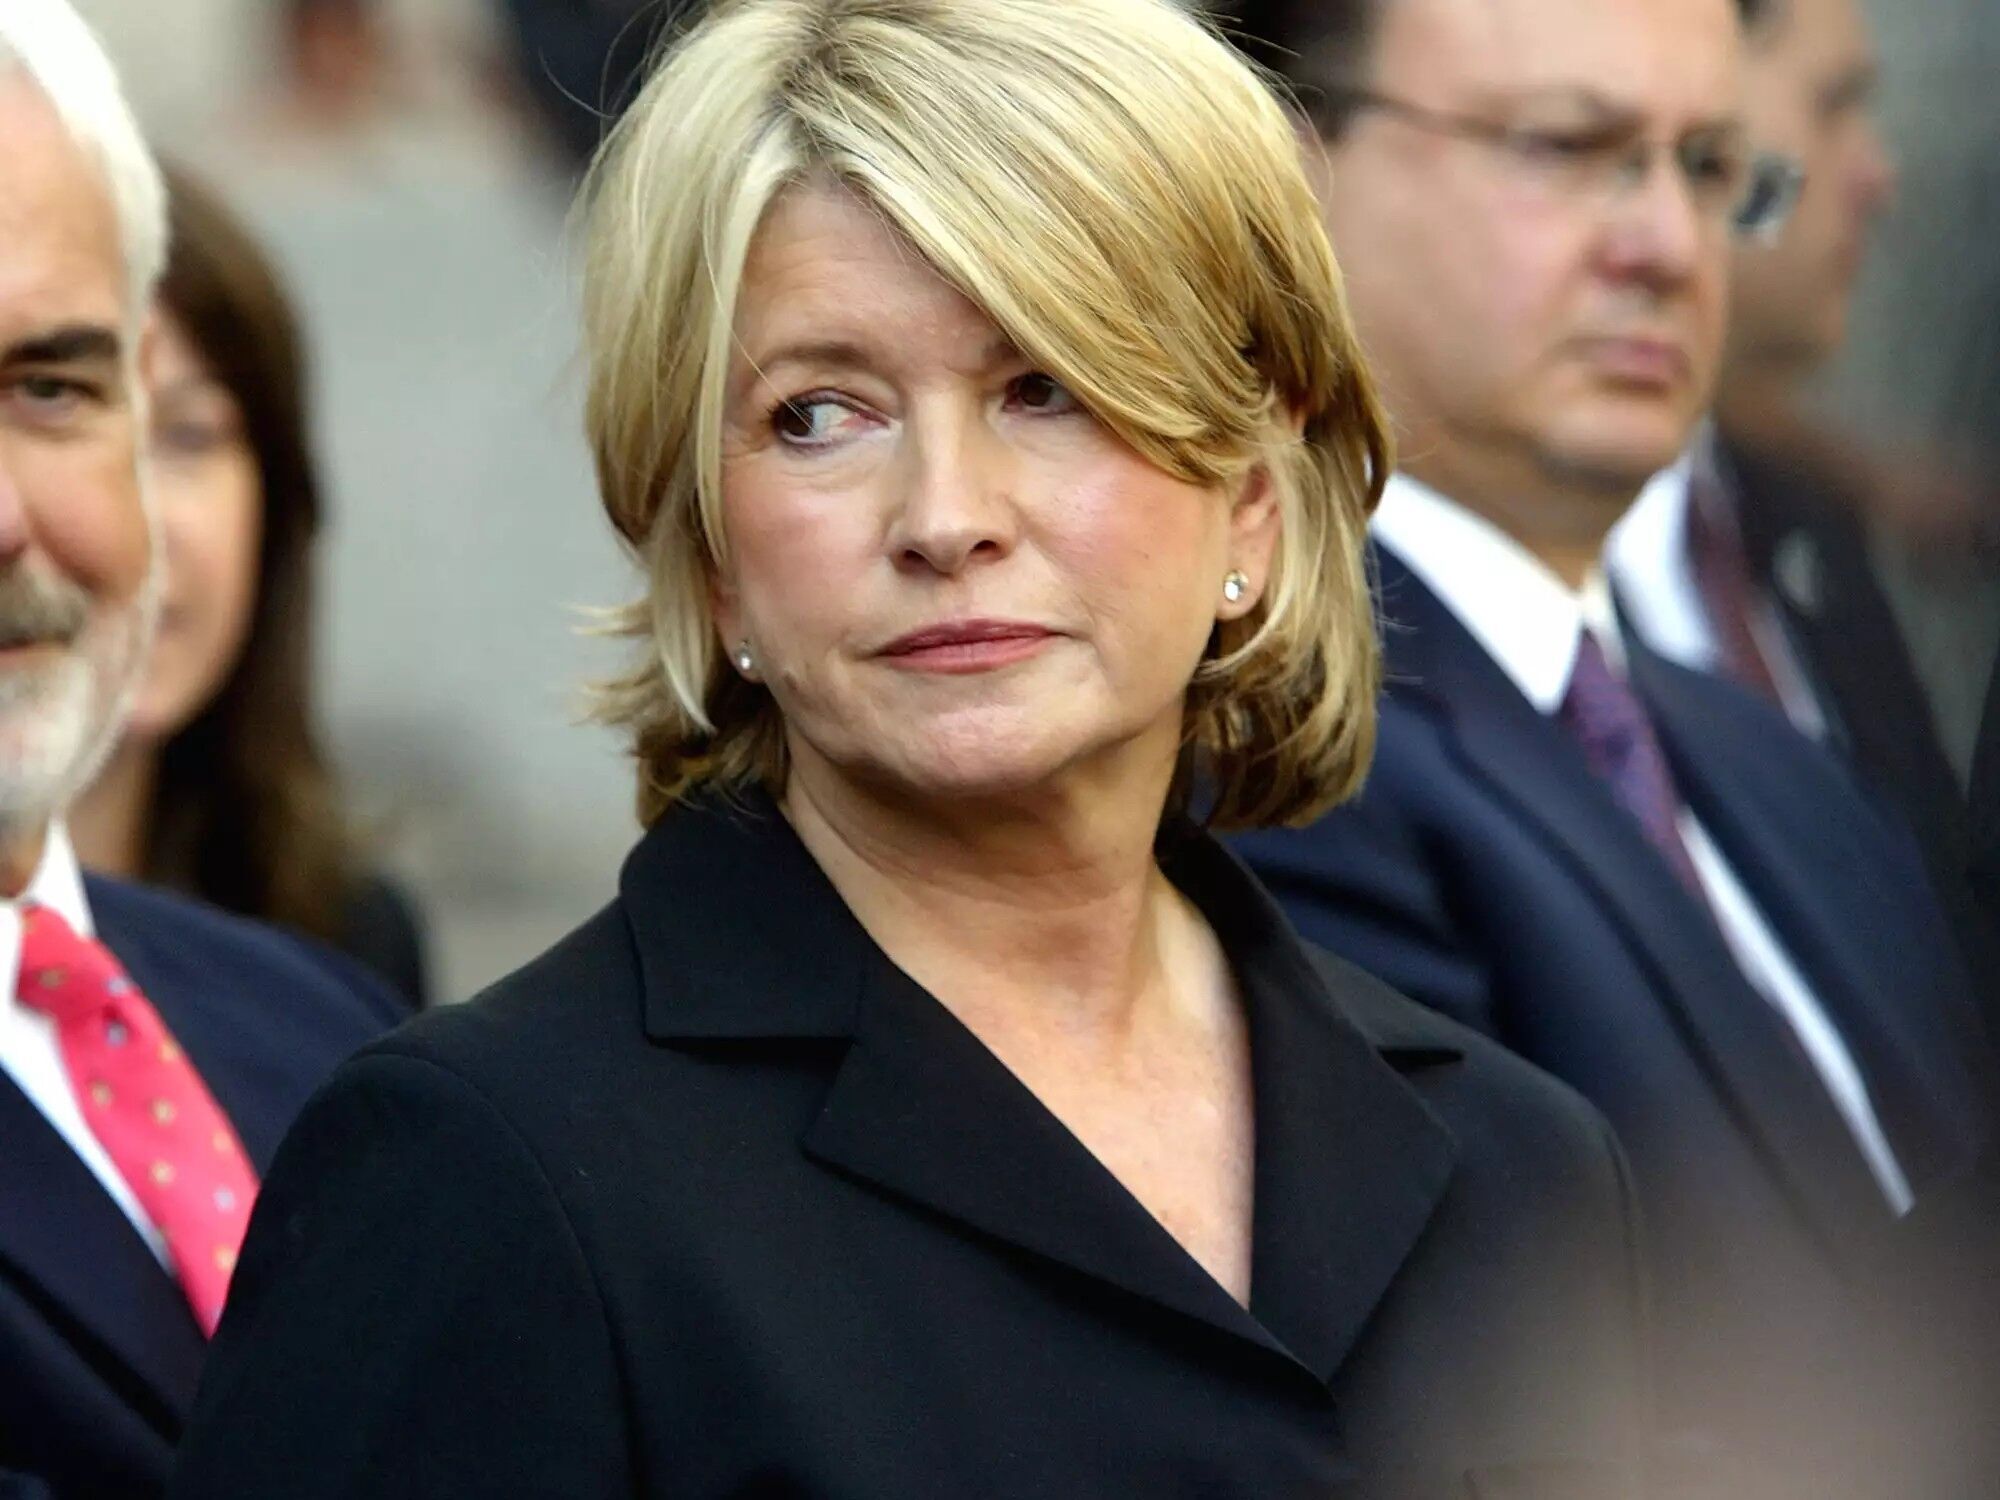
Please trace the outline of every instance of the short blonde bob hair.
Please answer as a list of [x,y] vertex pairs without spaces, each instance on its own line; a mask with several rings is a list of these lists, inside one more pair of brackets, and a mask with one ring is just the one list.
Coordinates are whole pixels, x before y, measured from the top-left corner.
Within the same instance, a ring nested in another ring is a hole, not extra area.
[[595,162],[584,196],[587,427],[606,512],[649,578],[644,598],[614,614],[613,631],[642,643],[629,672],[596,688],[598,716],[633,733],[646,823],[701,789],[782,788],[786,767],[782,719],[769,693],[732,670],[709,613],[711,575],[728,561],[720,505],[720,430],[737,303],[751,243],[772,201],[793,184],[835,182],[870,204],[1033,360],[1142,456],[1181,479],[1223,489],[1265,465],[1281,510],[1276,566],[1255,612],[1220,626],[1188,690],[1178,803],[1197,781],[1216,828],[1304,822],[1355,791],[1372,756],[1380,666],[1364,557],[1365,525],[1390,466],[1386,422],[1362,362],[1290,118],[1260,78],[1215,34],[1169,0],[722,0],[662,60]]

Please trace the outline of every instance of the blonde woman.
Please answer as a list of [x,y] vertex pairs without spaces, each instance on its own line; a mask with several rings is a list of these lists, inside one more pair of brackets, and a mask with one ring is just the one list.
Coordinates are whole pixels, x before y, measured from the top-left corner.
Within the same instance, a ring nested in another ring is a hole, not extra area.
[[1305,819],[1352,791],[1370,754],[1377,667],[1360,547],[1387,446],[1285,115],[1225,46],[1166,0],[745,0],[720,6],[659,67],[597,167],[588,202],[589,421],[608,513],[645,572],[633,664],[603,705],[634,736],[647,828],[606,911],[477,1002],[426,1019],[348,1065],[296,1129],[266,1187],[180,1472],[180,1496],[1259,1496],[1466,1492],[1467,1474],[1558,1475],[1579,1495],[1616,1496],[1636,1440],[1635,1273],[1619,1162],[1599,1119],[1554,1083],[1301,944],[1249,875],[1188,817],[1191,787],[1216,827]]

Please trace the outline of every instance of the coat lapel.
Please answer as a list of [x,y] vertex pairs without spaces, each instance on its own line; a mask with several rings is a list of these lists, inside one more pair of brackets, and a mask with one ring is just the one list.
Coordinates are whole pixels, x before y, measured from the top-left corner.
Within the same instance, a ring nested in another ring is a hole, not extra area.
[[[984,1045],[878,950],[767,801],[738,815],[686,808],[655,828],[628,864],[623,887],[647,992],[647,1029],[660,1041],[812,1037],[845,1042],[822,1108],[800,1141],[810,1159],[981,1238],[1032,1256],[1260,1350],[1324,1382],[1331,1377],[1416,1242],[1448,1180],[1452,1153],[1446,1133],[1370,1042],[1341,1017],[1289,928],[1232,858],[1204,838],[1168,870],[1217,926],[1250,1004],[1258,1131],[1252,1310],[1242,1309]],[[640,914],[661,909],[670,890],[677,920],[654,928]],[[753,925],[737,909],[761,912]]]
[[206,1345],[181,1292],[101,1185],[10,1077],[0,1071],[0,1203],[17,1206],[0,1217],[0,1275],[17,1274],[31,1287],[30,1300],[48,1305],[54,1325],[72,1324],[102,1354],[88,1357],[113,1388],[138,1394],[137,1407],[165,1434],[172,1435],[191,1403]]
[[1455,1065],[1463,1054],[1433,1036],[1364,1034],[1348,1015],[1274,903],[1233,856],[1205,838],[1188,840],[1166,867],[1174,880],[1210,919],[1232,960],[1250,1011],[1257,1125],[1252,1312],[1321,1381],[1331,1381],[1420,1240],[1449,1185],[1456,1155],[1450,1134],[1402,1076],[1424,1068]]
[[943,1007],[900,974],[891,974],[870,985],[860,1026],[803,1146],[814,1159],[972,1230],[1281,1355],[1285,1350],[1199,1267],[1123,1187],[1002,1064]]
[[1836,1108],[1781,1018],[1746,982],[1710,917],[1592,774],[1578,749],[1527,700],[1444,605],[1391,552],[1379,549],[1391,689],[1426,700],[1445,726],[1465,766],[1556,848],[1597,897],[1671,1009],[1691,1052],[1808,1221],[1833,1249],[1893,1224],[1887,1205]]

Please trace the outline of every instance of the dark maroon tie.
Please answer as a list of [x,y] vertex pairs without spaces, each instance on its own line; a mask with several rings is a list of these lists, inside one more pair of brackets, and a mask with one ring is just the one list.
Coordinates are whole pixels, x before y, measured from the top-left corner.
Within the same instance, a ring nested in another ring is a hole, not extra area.
[[1741,534],[1720,480],[1698,462],[1690,479],[1686,516],[1686,546],[1692,576],[1717,644],[1719,664],[1724,675],[1782,709],[1781,695],[1751,624],[1757,596]]
[[[1647,711],[1627,682],[1611,669],[1597,640],[1586,630],[1580,638],[1571,678],[1558,718],[1579,744],[1590,766],[1706,911],[1715,917],[1678,828],[1679,795]],[[1872,1006],[1832,1008],[1844,995],[1837,987],[1820,993],[1867,1080],[1870,1098],[1898,1158],[1917,1182],[1936,1160],[1952,1130],[1901,1043]],[[1785,1023],[1777,1031],[1800,1064],[1819,1076],[1793,1028]]]
[[1706,904],[1699,876],[1678,830],[1680,800],[1668,765],[1645,709],[1626,681],[1613,671],[1595,637],[1587,630],[1580,635],[1569,683],[1557,719],[1578,742],[1588,763],[1689,890]]

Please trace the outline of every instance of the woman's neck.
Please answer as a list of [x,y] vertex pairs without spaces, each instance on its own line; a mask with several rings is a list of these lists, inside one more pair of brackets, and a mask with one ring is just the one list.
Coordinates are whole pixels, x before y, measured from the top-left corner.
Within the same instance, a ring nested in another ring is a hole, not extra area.
[[787,790],[783,808],[801,839],[865,928],[892,959],[977,1032],[992,1026],[1079,1029],[1105,1035],[1123,1032],[1148,1001],[1172,1001],[1174,987],[1163,982],[1168,952],[1182,947],[1191,909],[1158,871],[1153,849],[1165,787],[1119,785],[1067,790],[997,808],[940,807],[876,796],[833,774],[798,769]]
[[158,768],[157,751],[129,740],[122,742],[91,785],[70,807],[64,820],[81,864],[94,870],[130,879],[144,875]]

